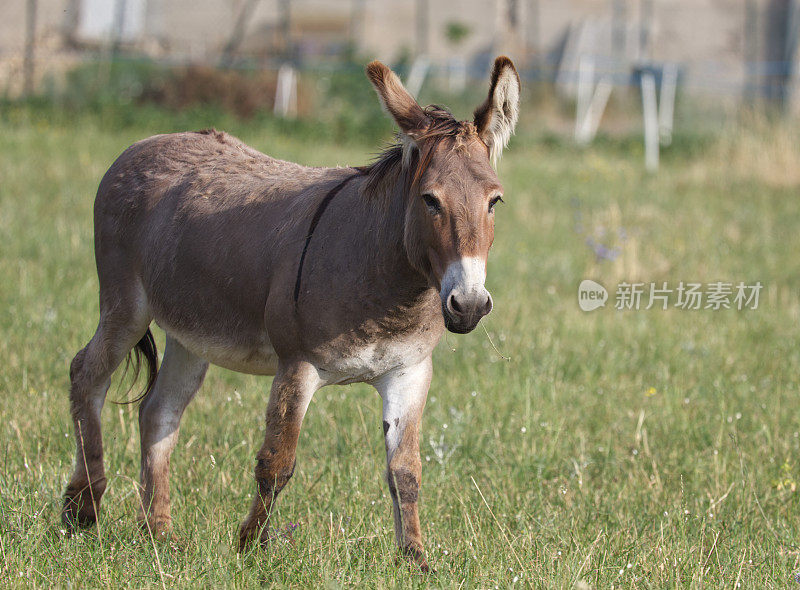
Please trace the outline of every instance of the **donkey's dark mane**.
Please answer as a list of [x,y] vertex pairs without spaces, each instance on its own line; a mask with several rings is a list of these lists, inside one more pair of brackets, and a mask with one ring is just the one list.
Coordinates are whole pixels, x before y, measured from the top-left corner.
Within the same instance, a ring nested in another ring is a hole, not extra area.
[[[438,105],[430,105],[424,109],[430,123],[422,130],[414,134],[413,140],[397,134],[394,142],[379,153],[371,164],[359,169],[367,177],[362,193],[369,198],[379,198],[386,195],[400,174],[405,174],[406,188],[418,180],[430,160],[434,147],[445,138],[464,139],[477,135],[476,129],[473,123],[468,121],[458,121],[445,107]],[[412,140],[417,146],[410,145]]]

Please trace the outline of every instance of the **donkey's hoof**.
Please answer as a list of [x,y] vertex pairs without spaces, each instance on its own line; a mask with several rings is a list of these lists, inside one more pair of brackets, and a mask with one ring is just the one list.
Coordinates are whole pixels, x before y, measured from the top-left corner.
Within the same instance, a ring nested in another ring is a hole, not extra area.
[[423,550],[415,545],[409,545],[401,549],[401,554],[409,564],[414,565],[422,574],[437,573],[429,565],[425,557]]
[[147,522],[140,520],[139,525],[140,534],[144,536],[147,542],[153,542],[176,553],[183,553],[187,550],[189,539],[180,536],[174,532],[172,525],[171,520],[165,521]]
[[147,535],[151,535],[155,541],[164,541],[169,542],[174,540],[172,522],[169,518],[165,519],[140,519],[139,524],[142,532]]
[[70,482],[65,490],[62,513],[62,521],[69,532],[79,528],[87,528],[92,526],[96,523],[100,509],[100,502],[106,488],[106,482],[105,477],[99,477],[90,484],[81,482],[76,483]]
[[268,541],[268,537],[262,533],[262,526],[255,526],[245,523],[240,526],[239,533],[238,551],[242,553],[246,551],[258,540],[261,546],[265,545]]
[[73,496],[65,495],[64,500],[61,518],[68,531],[72,531],[78,528],[88,528],[94,525],[97,520],[97,511],[90,498],[85,498],[80,493]]
[[429,566],[426,560],[423,558],[421,562],[416,562],[416,564],[422,574],[434,574],[437,572],[431,568]]

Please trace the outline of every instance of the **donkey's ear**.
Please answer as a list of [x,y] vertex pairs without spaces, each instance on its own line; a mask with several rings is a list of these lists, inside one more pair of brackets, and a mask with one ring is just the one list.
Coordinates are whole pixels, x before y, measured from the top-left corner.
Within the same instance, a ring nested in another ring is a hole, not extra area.
[[505,56],[500,56],[495,60],[491,77],[491,85],[486,101],[474,111],[474,122],[480,137],[489,148],[491,159],[495,164],[503,149],[507,144],[516,126],[519,114],[520,80],[517,72],[511,60]]
[[427,126],[428,118],[421,107],[405,88],[396,74],[384,64],[378,61],[372,61],[366,68],[366,72],[380,99],[382,106],[393,118],[403,133],[413,138],[416,132],[423,130]]

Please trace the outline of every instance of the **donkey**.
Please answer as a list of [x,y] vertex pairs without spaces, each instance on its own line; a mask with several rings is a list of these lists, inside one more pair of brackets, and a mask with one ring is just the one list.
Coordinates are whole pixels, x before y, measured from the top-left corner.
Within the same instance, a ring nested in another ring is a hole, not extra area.
[[[274,376],[266,412],[266,438],[256,456],[254,501],[239,531],[240,551],[253,539],[267,543],[270,513],[276,498],[292,476],[301,423],[313,394],[326,384],[372,383],[381,396],[388,482],[399,549],[426,571],[417,503],[421,477],[418,431],[432,375],[432,352],[445,328],[455,333],[469,333],[493,307],[485,284],[487,255],[494,236],[494,209],[503,192],[493,167],[518,120],[520,81],[511,59],[496,58],[487,100],[475,110],[473,122],[458,121],[442,107],[420,107],[389,68],[375,60],[365,70],[384,107],[399,127],[398,141],[369,166],[350,168],[313,168],[268,157],[226,134],[212,130],[154,136],[132,145],[112,164],[99,185],[94,208],[95,250],[99,282],[99,325],[90,342],[72,359],[70,400],[77,444],[75,469],[65,491],[62,518],[69,527],[93,525],[106,487],[100,417],[112,373],[130,353],[149,364],[149,380],[139,408],[141,455],[140,523],[157,536],[170,536],[169,464],[184,410],[202,384],[209,363],[235,371]],[[150,325],[153,320],[166,332],[166,345],[160,369]]]

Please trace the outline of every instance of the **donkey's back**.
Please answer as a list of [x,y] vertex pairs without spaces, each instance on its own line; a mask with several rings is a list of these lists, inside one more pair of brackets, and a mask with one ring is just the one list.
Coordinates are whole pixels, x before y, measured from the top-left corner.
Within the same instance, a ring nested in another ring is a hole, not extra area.
[[260,374],[274,374],[277,363],[265,326],[264,311],[273,284],[285,285],[291,278],[282,261],[293,256],[302,233],[303,216],[328,178],[342,173],[338,169],[308,167],[267,156],[226,133],[210,130],[150,137],[131,146],[115,161],[100,183],[95,206],[96,257],[101,291],[101,318],[105,312],[116,315],[121,302],[142,318],[153,319],[193,353],[228,369]]
[[138,224],[152,222],[155,216],[185,220],[187,216],[229,212],[233,214],[252,214],[261,208],[294,198],[330,173],[331,169],[310,167],[270,157],[252,148],[233,136],[212,129],[195,132],[156,135],[133,144],[120,155],[105,174],[99,186],[95,207],[95,230],[103,233],[109,229],[101,223],[115,224],[114,231],[136,243],[152,236],[142,236]]

